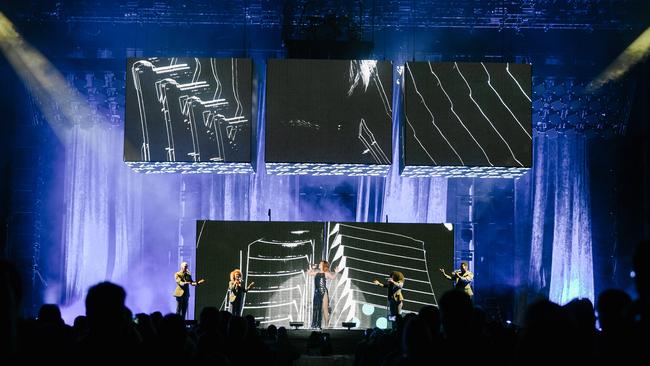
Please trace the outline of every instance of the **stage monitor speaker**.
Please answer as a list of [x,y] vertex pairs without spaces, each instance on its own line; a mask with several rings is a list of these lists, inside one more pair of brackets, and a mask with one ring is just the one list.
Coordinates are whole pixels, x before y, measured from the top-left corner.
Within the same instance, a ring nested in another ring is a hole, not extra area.
[[303,326],[304,326],[304,322],[289,322],[290,326],[297,330],[299,328]]

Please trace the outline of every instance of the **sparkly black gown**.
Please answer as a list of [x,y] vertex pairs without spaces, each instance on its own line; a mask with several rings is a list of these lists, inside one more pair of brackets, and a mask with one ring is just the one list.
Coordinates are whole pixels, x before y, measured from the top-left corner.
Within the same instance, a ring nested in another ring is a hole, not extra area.
[[324,273],[319,273],[314,276],[314,287],[313,306],[312,321],[311,328],[322,328],[323,308],[323,300],[325,296],[328,296],[327,283],[326,278]]

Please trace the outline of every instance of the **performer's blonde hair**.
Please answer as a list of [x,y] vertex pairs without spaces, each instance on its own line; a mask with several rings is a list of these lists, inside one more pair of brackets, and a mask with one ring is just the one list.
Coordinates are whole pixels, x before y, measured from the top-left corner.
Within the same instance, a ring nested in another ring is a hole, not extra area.
[[237,268],[230,272],[230,281],[235,281],[235,278],[237,274],[238,272],[241,277],[242,275],[242,274],[241,270]]

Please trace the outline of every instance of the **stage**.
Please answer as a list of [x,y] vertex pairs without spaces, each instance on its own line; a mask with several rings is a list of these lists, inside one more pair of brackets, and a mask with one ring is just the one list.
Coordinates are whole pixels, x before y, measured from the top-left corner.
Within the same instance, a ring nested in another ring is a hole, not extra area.
[[[328,334],[332,347],[332,354],[337,355],[353,355],[357,344],[363,339],[364,329],[358,329],[332,328],[330,329],[324,329],[321,331],[316,331],[322,337],[326,334]],[[308,354],[307,349],[308,339],[315,330],[309,329],[288,329],[288,337],[291,342],[301,354]]]

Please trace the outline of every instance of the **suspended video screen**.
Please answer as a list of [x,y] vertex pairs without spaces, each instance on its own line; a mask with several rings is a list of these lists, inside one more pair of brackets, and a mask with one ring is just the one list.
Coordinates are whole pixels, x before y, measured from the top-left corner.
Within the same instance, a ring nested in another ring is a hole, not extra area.
[[151,57],[147,58],[129,58],[127,62],[126,107],[124,157],[125,162],[203,162],[218,163],[251,161],[251,81],[252,65],[250,59],[182,58]]
[[[235,269],[241,269],[243,286],[253,285],[242,297],[241,315],[253,315],[260,323],[287,326],[292,321],[303,322],[306,327],[339,328],[343,322],[353,321],[360,327],[389,327],[386,289],[374,284],[374,280],[384,283],[393,271],[400,272],[405,278],[402,292],[404,297],[402,313],[416,312],[425,305],[436,305],[441,294],[450,288],[450,283],[441,276],[438,268],[451,268],[453,261],[453,230],[442,224],[413,224],[285,222],[250,222],[198,221],[197,229],[196,278],[206,278],[206,283],[196,289],[196,314],[205,306],[215,306],[223,310],[233,310],[228,285],[230,273]],[[328,275],[319,275],[317,268],[324,269]],[[321,261],[327,261],[329,268],[324,265]]]
[[531,66],[527,64],[499,63],[421,62],[407,62],[404,73],[405,91],[404,156],[406,167],[411,166],[457,166],[530,168],[532,161],[532,141]]
[[301,163],[391,165],[392,87],[392,66],[390,62],[370,60],[274,60],[268,61],[267,74],[266,113],[266,164],[283,163]]

